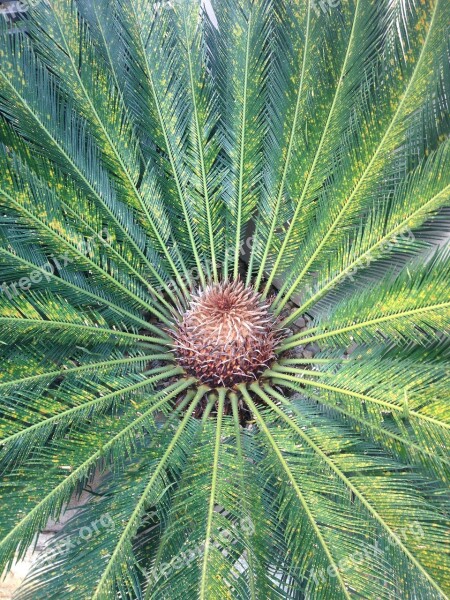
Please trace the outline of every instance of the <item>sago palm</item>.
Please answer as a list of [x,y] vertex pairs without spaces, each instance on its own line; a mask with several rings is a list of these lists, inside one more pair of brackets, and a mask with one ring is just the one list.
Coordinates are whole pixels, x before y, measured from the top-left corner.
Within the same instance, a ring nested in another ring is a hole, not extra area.
[[450,588],[448,546],[450,404],[448,399],[449,255],[447,244],[449,192],[449,1],[441,0],[216,0],[211,18],[195,0],[43,0],[26,6],[19,21],[0,25],[0,184],[1,521],[0,572],[22,557],[51,517],[58,520],[73,495],[88,488],[90,496],[35,564],[17,596],[22,599],[351,599],[442,600]]

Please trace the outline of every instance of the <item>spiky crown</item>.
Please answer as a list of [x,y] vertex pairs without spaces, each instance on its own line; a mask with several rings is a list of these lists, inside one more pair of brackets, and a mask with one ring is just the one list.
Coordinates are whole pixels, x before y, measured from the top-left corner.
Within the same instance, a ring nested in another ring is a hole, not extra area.
[[179,320],[173,333],[175,353],[179,364],[190,374],[211,387],[232,387],[242,382],[253,381],[268,367],[275,357],[274,349],[283,335],[277,327],[277,319],[270,310],[270,304],[262,299],[262,295],[238,280],[233,282],[224,282],[208,286],[204,289],[192,295],[188,309],[180,315]]

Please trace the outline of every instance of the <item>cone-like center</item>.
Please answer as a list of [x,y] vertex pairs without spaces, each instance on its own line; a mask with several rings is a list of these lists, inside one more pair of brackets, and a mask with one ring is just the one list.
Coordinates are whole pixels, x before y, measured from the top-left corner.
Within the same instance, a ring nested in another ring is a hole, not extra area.
[[189,307],[181,316],[174,333],[175,351],[179,364],[191,375],[212,387],[232,387],[239,383],[256,380],[275,358],[274,350],[280,338],[280,331],[276,329],[277,320],[269,309],[269,304],[252,288],[244,286],[242,282],[236,281],[212,285],[192,296]]

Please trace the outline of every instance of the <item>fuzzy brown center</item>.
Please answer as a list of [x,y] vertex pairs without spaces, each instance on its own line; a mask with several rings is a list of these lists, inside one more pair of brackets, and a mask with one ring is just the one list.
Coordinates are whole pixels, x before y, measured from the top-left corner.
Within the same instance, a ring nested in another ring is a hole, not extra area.
[[240,383],[256,380],[275,358],[274,350],[280,338],[280,331],[276,329],[277,321],[271,312],[269,306],[253,288],[245,287],[241,281],[235,281],[212,285],[192,296],[188,309],[182,314],[174,332],[175,352],[178,362],[189,374],[194,376],[200,381],[213,387],[232,387]]

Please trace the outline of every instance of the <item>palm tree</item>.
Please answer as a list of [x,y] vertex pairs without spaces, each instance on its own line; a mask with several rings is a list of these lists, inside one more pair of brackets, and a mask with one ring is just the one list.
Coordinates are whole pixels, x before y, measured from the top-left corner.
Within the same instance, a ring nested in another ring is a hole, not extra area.
[[450,190],[448,1],[439,0],[216,0],[214,24],[196,0],[44,0],[27,4],[20,26],[0,23],[0,254],[1,392],[0,411],[1,521],[0,572],[22,557],[50,518],[59,519],[73,495],[89,489],[91,496],[39,558],[19,592],[20,599],[348,599],[442,600],[450,590],[448,546],[450,404],[448,399],[449,255],[447,243]]

